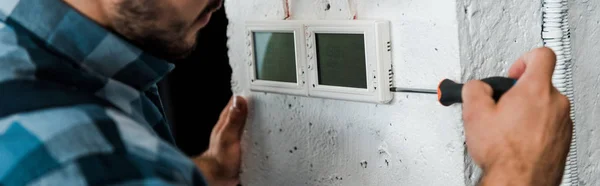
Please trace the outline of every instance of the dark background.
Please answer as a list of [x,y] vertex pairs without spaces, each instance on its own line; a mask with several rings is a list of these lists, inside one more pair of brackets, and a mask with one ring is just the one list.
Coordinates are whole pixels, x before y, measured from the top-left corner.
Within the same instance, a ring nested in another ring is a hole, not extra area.
[[159,83],[159,87],[168,118],[175,134],[177,145],[181,150],[189,156],[195,156],[205,151],[208,147],[211,130],[218,120],[221,111],[225,107],[232,95],[231,88],[231,79],[232,71],[229,63],[226,32],[228,23],[224,8],[214,13],[208,25],[200,31],[198,39],[198,45],[195,51],[187,58],[174,62],[176,66],[172,73]]

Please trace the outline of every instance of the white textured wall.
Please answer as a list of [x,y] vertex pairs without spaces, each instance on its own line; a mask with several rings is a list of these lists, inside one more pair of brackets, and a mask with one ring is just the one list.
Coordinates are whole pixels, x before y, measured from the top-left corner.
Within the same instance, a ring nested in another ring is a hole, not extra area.
[[576,0],[570,0],[570,20],[572,39],[572,46],[574,69],[575,102],[578,143],[578,160],[581,185],[600,185],[600,106],[598,103],[600,100],[600,67],[600,1]]
[[[532,49],[543,45],[541,37],[541,0],[532,1],[512,0],[503,0],[499,1],[487,0],[458,0],[456,10],[458,15],[460,46],[460,57],[463,80],[478,79],[493,76],[506,76],[510,65],[524,53]],[[472,161],[465,151],[465,177],[466,185],[475,185],[481,175],[481,171]]]
[[461,60],[463,75],[463,80],[500,75],[507,75],[508,67],[522,54],[536,47],[542,46],[541,31],[541,0],[530,1],[514,0],[504,0],[500,1],[484,0],[458,0],[456,10],[458,14],[460,46],[461,52]]
[[387,19],[392,21],[394,79],[396,86],[423,88],[434,88],[442,78],[460,79],[458,26],[455,0],[294,0],[281,0],[228,0],[225,5],[229,20],[229,55],[234,74],[233,78],[234,92],[251,96],[252,100],[250,116],[243,142],[243,165],[242,181],[244,185],[464,185],[464,150],[460,106],[444,107],[437,104],[435,95],[397,94],[390,105],[382,105],[251,92],[248,91],[244,22],[248,20],[281,20],[290,15],[289,19],[353,19]]

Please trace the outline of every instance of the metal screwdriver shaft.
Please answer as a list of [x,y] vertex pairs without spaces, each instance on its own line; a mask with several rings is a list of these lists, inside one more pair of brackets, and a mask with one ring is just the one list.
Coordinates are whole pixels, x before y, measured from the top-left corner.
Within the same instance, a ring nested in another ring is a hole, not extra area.
[[[436,90],[430,89],[418,89],[395,87],[391,87],[389,91],[396,92],[421,93],[428,94],[438,94],[438,100],[441,104],[445,106],[449,106],[456,103],[462,103],[462,90],[463,84],[457,83],[453,81],[448,79],[443,79],[439,84]],[[493,90],[493,100],[498,101],[502,95],[512,87],[517,81],[514,79],[503,77],[491,77],[480,80],[491,86]]]
[[392,87],[391,86],[390,91],[395,92],[401,92],[418,93],[433,94],[437,94],[437,90],[429,89],[416,89],[406,88],[396,87]]

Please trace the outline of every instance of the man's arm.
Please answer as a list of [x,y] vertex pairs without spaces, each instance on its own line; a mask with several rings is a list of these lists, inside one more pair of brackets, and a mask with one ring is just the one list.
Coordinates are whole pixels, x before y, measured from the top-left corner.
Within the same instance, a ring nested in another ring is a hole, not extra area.
[[240,137],[245,121],[247,111],[245,99],[238,97],[226,107],[211,137],[211,146],[207,152],[193,160],[187,157],[177,149],[159,138],[150,127],[140,124],[118,111],[91,104],[48,109],[19,114],[6,118],[0,119],[0,168],[0,185],[24,185],[28,184],[53,185],[86,185],[131,184],[188,185],[224,185],[220,183],[237,183],[240,160]]
[[158,183],[170,185],[204,185],[204,179],[193,163],[183,154],[158,137],[149,126],[145,126],[136,122],[118,111],[95,105],[87,104],[81,105],[48,109],[14,115],[0,120],[0,167],[0,185],[25,185],[29,184],[52,185],[94,185],[144,183]]
[[552,86],[551,80],[557,58],[551,49],[541,48],[532,51],[517,60],[509,72],[509,76],[519,80],[496,104],[492,98],[492,90],[490,86],[480,81],[474,80],[466,84],[463,89],[463,116],[468,150],[476,163],[481,166],[484,171],[484,175],[481,181],[481,185],[559,185],[563,173],[572,133],[572,122],[569,115],[570,107],[568,99]]

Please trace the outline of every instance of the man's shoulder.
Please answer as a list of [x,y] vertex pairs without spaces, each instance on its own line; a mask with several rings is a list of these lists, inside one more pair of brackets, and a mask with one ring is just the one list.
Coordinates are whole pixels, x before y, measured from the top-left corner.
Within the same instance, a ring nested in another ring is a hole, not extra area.
[[0,118],[20,113],[59,107],[64,107],[76,105],[90,104],[116,108],[109,102],[85,91],[78,90],[76,87],[71,87],[49,81],[47,81],[36,79],[14,79],[0,82],[0,102],[4,104],[0,104]]
[[76,185],[86,185],[81,183],[100,185],[118,183],[142,183],[153,180],[159,183],[183,183],[191,185],[199,174],[190,160],[184,155],[163,141],[147,127],[136,122],[118,110],[93,104],[83,104],[63,107],[58,107],[19,113],[0,119],[0,176],[0,185],[25,185],[34,183],[53,184],[72,183]]
[[[68,60],[47,48],[42,42],[26,30],[13,23],[11,27],[0,20],[0,104],[0,118],[13,114],[49,108],[81,104],[95,104],[108,107],[113,107],[108,101],[99,98],[89,91],[78,90],[78,89],[92,87],[102,87],[104,84],[103,80],[85,81],[91,78],[83,79],[76,75],[84,73],[62,61]],[[82,82],[83,86],[76,86],[71,82]]]
[[0,119],[0,156],[4,158],[0,159],[0,183],[8,185],[23,185],[39,177],[49,173],[83,157],[99,153],[110,153],[117,148],[110,139],[119,139],[119,133],[111,133],[106,130],[116,130],[116,125],[113,118],[108,114],[106,109],[97,105],[75,105],[73,106],[51,108],[19,113]]
[[15,29],[11,27],[6,25],[0,21],[0,83],[6,81],[17,79],[30,79],[34,78],[35,74],[35,64],[30,56],[28,48],[34,47],[32,45],[28,46],[26,44],[29,37],[26,33],[20,32],[15,31]]

